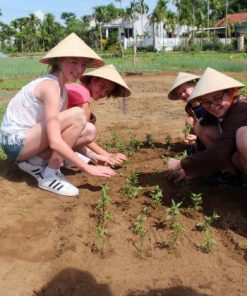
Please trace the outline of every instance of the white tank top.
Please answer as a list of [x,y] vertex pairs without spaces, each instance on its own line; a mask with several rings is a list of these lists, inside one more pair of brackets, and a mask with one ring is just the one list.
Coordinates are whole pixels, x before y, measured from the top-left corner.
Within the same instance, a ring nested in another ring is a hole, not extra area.
[[2,120],[1,129],[0,133],[14,134],[18,134],[19,137],[24,137],[27,131],[37,123],[44,121],[44,106],[43,102],[37,99],[34,95],[34,90],[37,85],[45,80],[50,80],[55,81],[58,85],[59,92],[60,98],[60,111],[64,107],[67,101],[67,92],[64,86],[62,97],[61,95],[57,77],[49,73],[48,75],[40,77],[32,81],[23,87],[10,101],[7,107],[6,112]]

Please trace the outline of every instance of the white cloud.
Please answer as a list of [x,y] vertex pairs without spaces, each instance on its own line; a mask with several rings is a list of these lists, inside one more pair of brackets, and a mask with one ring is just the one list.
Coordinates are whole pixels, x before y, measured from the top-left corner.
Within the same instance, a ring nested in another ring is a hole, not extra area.
[[45,14],[40,10],[35,11],[33,12],[35,16],[41,20],[42,22],[44,20],[44,16]]

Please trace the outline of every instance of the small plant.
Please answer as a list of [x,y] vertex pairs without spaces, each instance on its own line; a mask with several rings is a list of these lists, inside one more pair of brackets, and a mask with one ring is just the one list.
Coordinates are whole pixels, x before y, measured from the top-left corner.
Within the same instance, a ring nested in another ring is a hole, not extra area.
[[162,190],[163,189],[160,189],[158,185],[157,185],[153,191],[151,192],[150,193],[151,199],[152,197],[153,205],[155,208],[159,208],[161,206],[162,202],[163,195]]
[[216,245],[216,241],[212,238],[210,230],[210,227],[214,221],[218,220],[220,217],[219,215],[214,212],[212,216],[206,216],[204,217],[204,221],[201,223],[196,224],[196,229],[203,231],[204,235],[204,238],[201,244],[200,245],[200,249],[204,252],[208,253],[212,251],[213,247]]
[[170,151],[172,146],[172,140],[170,135],[167,135],[165,139],[165,145],[167,150]]
[[185,125],[182,130],[183,133],[185,138],[190,134],[192,126],[188,124],[185,124]]
[[190,206],[190,211],[193,217],[195,217],[197,213],[201,211],[202,209],[202,195],[201,193],[195,194],[197,193],[191,193],[190,197],[192,201],[193,204],[191,208]]
[[162,155],[161,158],[163,161],[164,165],[166,165],[167,164],[169,159],[170,159],[170,156],[168,155]]
[[172,224],[171,227],[172,230],[169,236],[169,247],[170,249],[175,247],[181,240],[181,238],[185,230],[179,222],[176,222]]
[[148,147],[155,150],[156,148],[151,134],[146,133],[145,138],[145,143],[147,146]]
[[208,253],[210,253],[216,245],[216,242],[212,237],[209,229],[207,229],[204,233],[204,238],[200,246],[200,248],[203,252]]
[[145,207],[139,215],[138,213],[138,215],[135,222],[133,226],[133,232],[141,237],[143,237],[144,236],[146,232],[145,228],[144,223],[147,217],[147,208]]
[[214,212],[212,216],[206,216],[204,217],[204,221],[200,223],[197,223],[196,225],[196,229],[200,231],[207,231],[212,224],[214,222],[220,218],[220,216]]
[[100,185],[101,187],[101,195],[96,205],[96,209],[98,209],[100,213],[100,220],[99,224],[103,225],[106,221],[112,218],[113,216],[112,212],[108,211],[107,208],[111,202],[111,199],[108,193],[109,189],[109,186],[106,184]]
[[116,134],[117,133],[112,133],[111,136],[110,140],[108,142],[107,140],[102,142],[102,146],[106,151],[111,152],[119,152],[128,154],[127,153],[128,149],[120,135]]
[[188,155],[186,150],[183,150],[185,151],[176,154],[175,157],[176,159],[181,160],[187,157]]
[[131,174],[125,181],[124,187],[120,191],[131,198],[136,198],[139,192],[139,191],[143,189],[143,187],[139,186],[138,179],[138,174],[134,172],[134,173]]
[[132,229],[134,234],[138,235],[140,240],[139,243],[135,244],[137,243],[134,244],[138,252],[140,252],[144,251],[143,240],[146,233],[145,225],[144,224],[147,218],[147,207],[145,207],[137,216],[135,221],[133,224]]
[[180,208],[182,204],[182,202],[176,203],[172,198],[172,205],[170,209],[168,209],[167,215],[167,219],[170,223],[171,227],[175,222],[176,224],[178,217],[180,213]]
[[96,225],[96,230],[98,234],[97,241],[98,239],[99,244],[99,248],[101,255],[103,255],[105,247],[105,244],[107,240],[107,236],[108,232],[107,231],[103,226],[99,225],[97,227]]
[[144,144],[140,141],[136,139],[136,135],[133,131],[128,134],[130,134],[130,138],[128,148],[128,155],[131,155],[139,150],[140,150],[140,149],[143,145]]

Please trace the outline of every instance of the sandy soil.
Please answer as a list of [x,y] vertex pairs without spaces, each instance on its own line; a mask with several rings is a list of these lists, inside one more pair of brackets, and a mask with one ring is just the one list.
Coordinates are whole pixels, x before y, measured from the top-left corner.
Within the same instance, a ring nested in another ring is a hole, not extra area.
[[[184,149],[182,130],[185,116],[182,103],[166,100],[166,94],[174,79],[175,74],[157,74],[126,76],[126,80],[134,93],[127,101],[128,111],[127,116],[123,114],[121,100],[103,100],[94,105],[94,112],[97,117],[98,137],[100,141],[109,141],[113,131],[129,142],[129,131],[133,131],[139,141],[144,141],[147,132],[152,135],[156,149],[145,146],[128,158],[127,164],[119,169],[116,177],[109,179],[96,178],[74,169],[64,169],[64,173],[71,182],[80,188],[79,198],[60,197],[37,188],[36,180],[4,161],[0,162],[1,197],[0,202],[0,296],[99,296],[141,296],[197,296],[246,295],[247,287],[247,237],[247,213],[246,188],[230,189],[222,187],[204,187],[195,182],[177,184],[168,179],[166,168],[162,156],[174,154]],[[100,214],[96,204],[101,194],[101,186],[104,182],[108,184],[111,201],[109,209],[113,214],[113,218],[103,225],[108,233],[104,246],[100,245],[96,228],[100,220]],[[204,237],[203,232],[197,231],[195,225],[202,220],[204,216],[211,216],[214,211],[221,217],[210,229],[210,233],[217,244],[209,253],[202,252],[200,246]],[[185,231],[176,245],[171,244],[172,231],[166,218],[173,198],[176,202],[183,201],[179,221]],[[129,198],[121,192],[126,178],[134,172],[138,174],[139,185],[143,187],[136,198]],[[203,210],[194,216],[190,216],[188,192],[203,193]],[[144,224],[145,233],[142,237],[132,232],[137,216],[146,208]],[[163,199],[161,207],[156,210],[149,195],[157,184],[163,191]],[[172,150],[168,151],[164,141],[168,135],[172,137]]]

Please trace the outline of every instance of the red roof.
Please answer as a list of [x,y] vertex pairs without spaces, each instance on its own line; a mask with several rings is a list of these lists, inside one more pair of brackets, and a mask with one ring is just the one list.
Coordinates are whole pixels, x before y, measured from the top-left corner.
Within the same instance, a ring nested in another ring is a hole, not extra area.
[[[227,24],[235,24],[240,22],[244,20],[247,20],[247,13],[237,13],[235,14],[228,14],[227,17]],[[224,18],[218,21],[213,27],[224,27],[226,25],[225,16]]]

